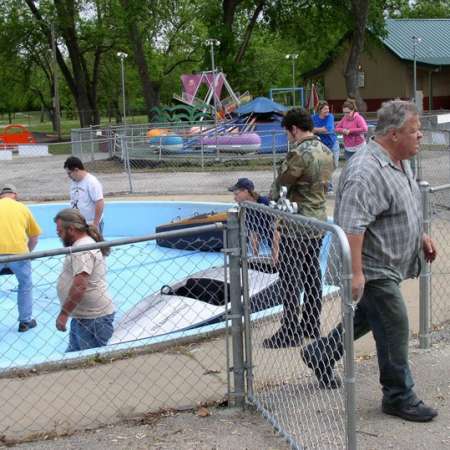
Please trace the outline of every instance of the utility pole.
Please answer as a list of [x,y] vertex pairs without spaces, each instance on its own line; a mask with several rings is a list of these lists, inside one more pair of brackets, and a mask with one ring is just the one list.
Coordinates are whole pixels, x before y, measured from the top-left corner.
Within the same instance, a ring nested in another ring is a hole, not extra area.
[[121,78],[122,92],[123,112],[123,124],[126,125],[126,107],[125,86],[125,78],[124,65],[124,61],[128,56],[128,54],[123,52],[118,52],[116,57],[119,57],[121,64]]

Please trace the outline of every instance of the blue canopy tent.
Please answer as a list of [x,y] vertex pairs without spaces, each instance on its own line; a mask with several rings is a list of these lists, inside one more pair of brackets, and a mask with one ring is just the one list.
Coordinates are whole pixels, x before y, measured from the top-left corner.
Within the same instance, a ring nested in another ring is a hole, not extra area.
[[287,111],[289,109],[283,105],[273,101],[268,98],[264,97],[258,97],[250,102],[238,108],[236,112],[239,116],[251,114],[265,114],[276,113],[281,114]]
[[260,135],[261,141],[260,153],[279,153],[286,152],[288,147],[287,136],[285,131],[281,126],[281,116],[289,109],[285,106],[265,97],[257,97],[252,101],[238,108],[235,112],[241,117],[251,115],[256,118],[254,126],[254,131]]

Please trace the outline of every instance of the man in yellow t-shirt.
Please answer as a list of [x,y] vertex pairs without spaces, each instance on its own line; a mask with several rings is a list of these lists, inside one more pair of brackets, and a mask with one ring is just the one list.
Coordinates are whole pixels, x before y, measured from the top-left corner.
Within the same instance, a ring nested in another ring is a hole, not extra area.
[[[17,190],[12,184],[6,184],[0,187],[0,256],[22,254],[30,252],[34,249],[37,244],[41,230],[28,207],[17,201]],[[0,271],[4,271],[4,269],[10,269],[16,277],[18,282],[18,293],[17,297],[19,316],[19,323],[18,332],[25,332],[32,328],[36,327],[36,321],[32,317],[32,279],[31,264],[30,260],[23,260],[19,261],[4,263],[0,263]]]

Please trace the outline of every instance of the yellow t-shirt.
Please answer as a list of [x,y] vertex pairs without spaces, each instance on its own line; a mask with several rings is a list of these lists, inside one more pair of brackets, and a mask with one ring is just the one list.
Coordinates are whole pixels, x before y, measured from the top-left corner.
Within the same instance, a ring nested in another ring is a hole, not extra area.
[[20,254],[29,252],[28,245],[28,241],[30,237],[39,236],[42,232],[28,207],[21,203],[11,198],[5,197],[0,200],[0,254]]

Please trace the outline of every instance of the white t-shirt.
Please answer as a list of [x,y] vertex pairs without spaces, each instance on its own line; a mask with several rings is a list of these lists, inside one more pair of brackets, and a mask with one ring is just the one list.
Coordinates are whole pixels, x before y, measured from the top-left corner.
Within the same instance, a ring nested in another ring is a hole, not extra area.
[[72,208],[79,209],[81,213],[85,218],[88,224],[92,224],[95,218],[95,203],[99,200],[103,199],[103,193],[102,186],[96,177],[88,173],[87,173],[81,181],[71,181],[70,190],[70,200]]
[[[88,319],[97,318],[114,313],[114,306],[111,298],[108,292],[106,280],[106,267],[103,255],[99,249],[93,250],[70,254],[65,256],[62,272],[58,278],[57,287],[57,291],[61,306],[65,303],[75,275],[85,272],[89,277],[86,291],[81,301],[69,316],[81,319]],[[73,247],[95,243],[91,237],[85,236],[74,243]]]

